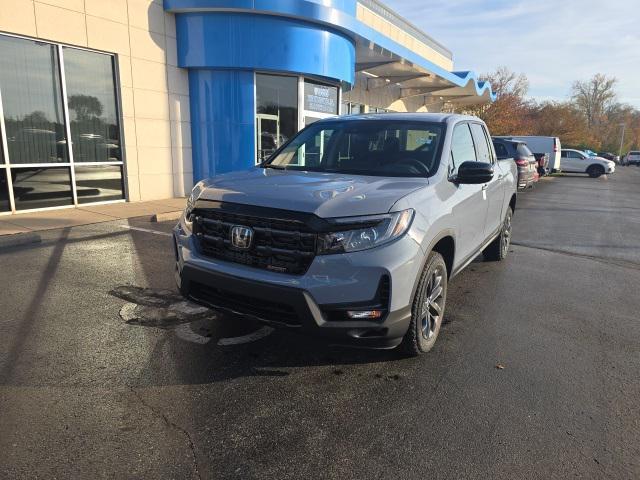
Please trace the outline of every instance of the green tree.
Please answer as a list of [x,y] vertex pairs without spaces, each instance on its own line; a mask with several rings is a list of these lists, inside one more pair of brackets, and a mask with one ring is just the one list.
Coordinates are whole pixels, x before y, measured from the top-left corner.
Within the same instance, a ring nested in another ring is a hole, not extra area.
[[100,117],[103,111],[103,106],[99,99],[94,96],[82,95],[74,95],[69,97],[68,103],[69,109],[74,111],[76,114],[77,121],[85,121],[93,118]]

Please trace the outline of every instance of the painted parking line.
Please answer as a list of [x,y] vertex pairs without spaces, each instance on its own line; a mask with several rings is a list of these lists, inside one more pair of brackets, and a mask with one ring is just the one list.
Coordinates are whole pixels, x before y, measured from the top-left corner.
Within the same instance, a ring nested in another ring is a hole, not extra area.
[[144,232],[158,235],[167,236],[172,236],[172,234],[170,233],[154,230],[140,227],[136,227],[128,225],[121,225],[121,227],[126,229]]
[[251,333],[243,336],[226,338],[221,338],[218,342],[218,346],[226,346],[244,344],[254,342],[267,336],[271,334],[274,330],[272,327],[265,326],[260,329],[256,331]]

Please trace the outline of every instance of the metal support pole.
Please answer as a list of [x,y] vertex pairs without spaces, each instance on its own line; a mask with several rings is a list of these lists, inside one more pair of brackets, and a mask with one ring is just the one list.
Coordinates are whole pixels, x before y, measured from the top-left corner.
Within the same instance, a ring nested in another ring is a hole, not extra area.
[[622,148],[623,150],[625,131],[626,125],[627,124],[623,123],[619,125],[623,126],[622,127],[621,139],[619,152],[620,162],[621,164],[622,162]]

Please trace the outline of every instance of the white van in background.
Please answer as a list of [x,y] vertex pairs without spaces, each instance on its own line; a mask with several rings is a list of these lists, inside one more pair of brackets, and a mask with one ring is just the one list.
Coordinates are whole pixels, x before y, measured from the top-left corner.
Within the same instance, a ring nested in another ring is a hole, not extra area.
[[541,154],[546,153],[549,159],[548,172],[557,172],[561,171],[561,143],[559,137],[535,136],[503,136],[497,138],[502,138],[525,142],[531,151],[535,154]]

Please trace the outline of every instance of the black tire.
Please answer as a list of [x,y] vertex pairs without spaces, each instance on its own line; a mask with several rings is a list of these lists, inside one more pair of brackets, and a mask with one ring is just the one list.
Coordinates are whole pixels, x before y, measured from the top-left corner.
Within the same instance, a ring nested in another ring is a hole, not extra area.
[[586,173],[592,178],[597,178],[604,174],[605,170],[602,166],[598,165],[592,165],[587,168]]
[[502,261],[507,257],[511,243],[512,229],[512,223],[513,211],[511,207],[508,207],[501,229],[500,233],[496,239],[486,247],[483,253],[485,260],[492,261]]
[[426,353],[432,349],[437,339],[445,312],[448,278],[447,268],[443,258],[438,252],[431,252],[424,268],[414,296],[411,312],[411,322],[400,346],[400,350],[404,353],[413,356]]

